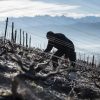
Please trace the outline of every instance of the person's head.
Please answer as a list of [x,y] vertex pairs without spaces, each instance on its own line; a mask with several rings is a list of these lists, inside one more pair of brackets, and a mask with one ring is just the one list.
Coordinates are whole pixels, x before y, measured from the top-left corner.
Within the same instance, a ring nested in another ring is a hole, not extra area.
[[46,36],[48,40],[49,38],[54,36],[54,32],[50,31],[46,33],[48,34]]

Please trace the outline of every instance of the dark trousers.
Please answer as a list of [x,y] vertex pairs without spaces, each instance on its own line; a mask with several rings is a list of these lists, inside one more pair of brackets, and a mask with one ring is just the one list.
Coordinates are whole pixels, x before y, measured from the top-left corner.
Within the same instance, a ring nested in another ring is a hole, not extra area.
[[76,53],[72,50],[65,50],[67,51],[63,50],[57,50],[53,56],[52,59],[53,66],[55,69],[58,65],[58,61],[59,57],[63,56],[65,53],[65,58],[69,58],[69,59],[71,62],[71,66],[75,67],[76,55]]
[[71,62],[71,66],[75,67],[76,59],[76,52],[72,50],[70,50],[65,53],[65,58],[69,58],[70,62]]

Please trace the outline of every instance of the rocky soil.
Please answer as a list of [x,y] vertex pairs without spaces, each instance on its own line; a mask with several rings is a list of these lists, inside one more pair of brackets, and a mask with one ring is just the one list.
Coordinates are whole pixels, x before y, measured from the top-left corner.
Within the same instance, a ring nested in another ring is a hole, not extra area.
[[50,60],[51,56],[47,54],[45,55],[42,54],[43,51],[41,49],[35,48],[26,48],[20,45],[16,44],[13,43],[7,40],[6,39],[5,44],[1,39],[0,42],[0,100],[48,100],[100,100],[100,67],[98,66],[91,66],[84,63],[81,64],[81,63],[78,59],[76,67],[74,68],[71,67],[70,64],[65,64],[64,61],[60,60],[59,63],[58,69],[54,71],[53,69],[52,71],[52,64]]

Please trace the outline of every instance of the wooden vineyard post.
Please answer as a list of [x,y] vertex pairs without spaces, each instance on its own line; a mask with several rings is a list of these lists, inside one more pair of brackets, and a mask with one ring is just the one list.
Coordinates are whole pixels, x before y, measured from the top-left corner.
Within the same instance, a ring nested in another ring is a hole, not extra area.
[[85,61],[85,53],[84,55],[84,63]]
[[30,35],[29,44],[29,48],[31,48],[31,37]]
[[8,22],[8,18],[7,16],[6,23],[5,31],[4,40],[4,44],[5,42],[5,41],[7,33]]
[[28,34],[26,32],[26,47],[28,47]]
[[87,66],[89,63],[89,55],[87,58]]
[[94,56],[93,54],[92,63],[92,68],[94,65]]
[[11,41],[14,42],[14,22],[12,22],[12,32],[11,37]]
[[24,45],[24,40],[25,42],[24,35],[24,30],[23,33],[23,47]]
[[21,44],[21,28],[20,30],[20,46]]
[[17,33],[17,30],[15,30],[15,35],[14,40],[16,44]]

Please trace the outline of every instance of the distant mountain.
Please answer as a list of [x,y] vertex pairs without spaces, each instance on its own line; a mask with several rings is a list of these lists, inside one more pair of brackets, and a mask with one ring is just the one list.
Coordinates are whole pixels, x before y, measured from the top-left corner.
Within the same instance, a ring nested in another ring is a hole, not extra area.
[[67,33],[71,33],[73,38],[74,34],[77,34],[79,36],[80,33],[85,33],[83,34],[88,33],[93,34],[97,36],[100,36],[99,31],[100,33],[100,17],[86,17],[78,19],[74,19],[69,17],[61,16],[57,16],[53,17],[49,16],[45,15],[47,16],[41,16],[29,17],[13,18],[9,18],[9,26],[11,26],[11,22],[15,22],[15,26],[17,29],[22,28],[22,29],[31,33],[35,33],[34,32],[38,34],[41,34],[50,30],[57,32],[62,32],[66,34]]
[[[46,16],[42,16],[28,17],[15,18],[11,18],[9,19],[15,22],[27,23],[32,25],[33,26],[47,25],[67,25],[75,23],[75,20],[72,18],[63,16],[57,17],[59,16],[51,17],[47,15]],[[30,22],[31,22],[31,23],[30,24]]]
[[25,23],[25,22],[29,24],[32,24],[33,26],[42,25],[65,25],[74,24],[78,22],[83,23],[96,23],[100,22],[100,17],[98,17],[90,16],[77,19],[75,19],[70,17],[60,16],[51,17],[51,16],[46,15],[44,16],[40,16],[30,17],[26,17],[14,18],[10,18],[10,20],[16,22],[20,22]]
[[[62,32],[66,34],[68,32],[72,34],[74,33],[78,33],[80,32],[93,34],[97,36],[100,36],[100,17],[92,17],[94,16],[88,17],[90,16],[78,19],[70,18],[71,17],[60,16],[50,17],[52,16],[44,15],[46,16],[41,16],[29,17],[25,17],[13,18],[9,18],[9,23],[8,25],[10,29],[11,25],[11,22],[14,22],[15,24],[15,28],[17,29],[22,28],[22,29],[31,33],[35,32],[35,33],[39,34],[40,32],[40,34],[47,31],[51,30],[57,32]],[[5,22],[0,22],[0,31],[3,31],[5,27]]]
[[100,22],[100,17],[88,16],[86,17],[84,17],[77,20],[78,21],[82,23],[96,23]]

